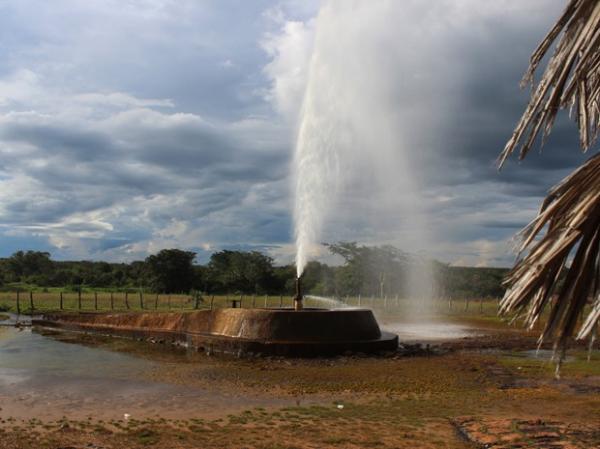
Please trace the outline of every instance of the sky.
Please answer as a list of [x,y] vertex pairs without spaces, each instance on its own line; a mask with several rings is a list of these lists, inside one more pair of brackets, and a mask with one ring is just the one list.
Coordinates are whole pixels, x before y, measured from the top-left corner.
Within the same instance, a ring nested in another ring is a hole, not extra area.
[[[321,4],[318,0],[89,0],[0,0],[0,258],[27,249],[49,251],[54,258],[126,261],[141,259],[162,249],[176,247],[197,252],[199,263],[220,249],[262,250],[281,264],[294,259],[292,160]],[[528,91],[518,89],[530,55],[563,8],[565,0],[507,0],[487,3],[480,0],[395,1],[386,20],[377,21],[377,4],[390,5],[390,0],[372,0],[373,14],[364,14],[365,0],[347,0],[357,10],[351,19],[363,24],[375,44],[362,48],[340,32],[338,46],[340,59],[361,58],[369,50],[370,70],[398,80],[388,97],[399,127],[410,134],[425,221],[432,237],[426,252],[442,261],[458,265],[507,266],[514,261],[514,235],[532,219],[547,190],[588,157],[579,151],[575,126],[561,118],[543,150],[518,163],[513,157],[500,173],[494,163],[527,103]],[[348,225],[346,232],[324,232],[324,240],[358,240],[369,244],[368,233]],[[361,82],[380,82],[367,76]],[[353,216],[360,223],[360,208]],[[351,224],[353,214],[343,214]]]

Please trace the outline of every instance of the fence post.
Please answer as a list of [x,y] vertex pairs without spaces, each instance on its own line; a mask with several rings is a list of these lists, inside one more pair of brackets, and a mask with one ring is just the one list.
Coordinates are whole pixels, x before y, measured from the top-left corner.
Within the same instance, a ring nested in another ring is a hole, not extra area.
[[82,308],[82,304],[81,291],[81,287],[79,287],[78,292],[78,310],[81,310]]
[[384,309],[387,309],[387,295],[385,295],[384,298]]
[[97,292],[94,292],[94,309],[97,310],[98,310],[98,297]]
[[158,306],[159,298],[159,294],[157,293],[156,292],[154,307],[155,310],[157,310]]
[[114,296],[112,290],[110,293],[110,306],[111,310],[114,310]]
[[279,308],[282,308],[283,306],[283,295],[280,295]]
[[359,292],[358,299],[358,307],[361,307],[361,295]]
[[171,296],[170,293],[168,296],[167,307],[169,311],[171,307]]
[[465,311],[467,311],[469,307],[469,299],[467,298],[465,298]]
[[140,307],[142,311],[144,309],[143,294],[142,290],[139,291],[139,295]]
[[265,295],[264,298],[264,307],[265,309],[268,308],[268,295]]
[[483,297],[480,297],[480,314],[483,314]]
[[399,305],[399,298],[398,294],[396,294],[395,299],[395,304],[397,308]]
[[60,310],[63,310],[63,293],[61,290],[60,295]]
[[243,295],[240,295],[240,299],[239,300],[240,304],[240,308],[243,308]]
[[213,308],[214,300],[215,296],[214,293],[211,297],[210,306],[211,311]]
[[252,298],[252,308],[255,308],[256,304],[256,295],[253,295]]
[[20,306],[20,292],[21,291],[17,290],[17,299],[16,297],[17,305],[17,315],[20,315],[21,311]]
[[128,300],[128,293],[126,290],[125,295],[125,301],[126,309],[129,310],[130,308],[130,306]]
[[30,289],[29,296],[30,308],[32,314],[34,310],[33,292]]

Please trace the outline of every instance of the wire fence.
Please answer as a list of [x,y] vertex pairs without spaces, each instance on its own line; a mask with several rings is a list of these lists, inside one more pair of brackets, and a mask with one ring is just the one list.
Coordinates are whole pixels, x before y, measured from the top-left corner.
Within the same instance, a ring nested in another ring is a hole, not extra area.
[[[56,311],[186,311],[229,307],[254,308],[285,308],[293,307],[293,297],[281,295],[218,295],[196,294],[160,294],[145,292],[53,292],[16,291],[14,292],[0,292],[0,311],[11,312],[19,314],[30,314]],[[457,313],[465,312],[486,314],[496,314],[498,299],[494,298],[463,299],[449,298],[439,298],[427,301],[414,301],[396,296],[373,297],[353,296],[340,297],[336,299],[310,296],[304,297],[304,306],[308,308],[312,307],[331,308],[358,307],[379,310],[402,311],[409,307],[413,310],[421,308],[425,309]]]

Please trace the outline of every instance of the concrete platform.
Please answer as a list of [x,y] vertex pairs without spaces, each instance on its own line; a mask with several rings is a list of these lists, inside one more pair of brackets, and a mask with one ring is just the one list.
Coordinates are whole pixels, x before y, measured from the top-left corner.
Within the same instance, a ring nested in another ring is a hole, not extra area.
[[168,344],[182,345],[211,353],[226,353],[238,355],[272,355],[300,357],[331,356],[350,352],[370,354],[396,350],[398,345],[398,335],[382,332],[371,311],[364,309],[331,310],[325,309],[305,309],[301,311],[290,309],[232,309],[207,310],[187,313],[160,312],[138,313],[76,313],[46,314],[40,319],[33,321],[33,325],[58,329],[130,338]]

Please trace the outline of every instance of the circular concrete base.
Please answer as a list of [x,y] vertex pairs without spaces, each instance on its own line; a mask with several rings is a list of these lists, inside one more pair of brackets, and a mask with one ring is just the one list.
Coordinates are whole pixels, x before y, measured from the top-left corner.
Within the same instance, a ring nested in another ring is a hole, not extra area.
[[394,334],[381,332],[372,311],[364,309],[306,309],[299,311],[291,309],[231,309],[202,310],[188,313],[171,312],[117,313],[70,313],[46,314],[41,318],[33,321],[33,325],[73,331],[108,335],[181,345],[212,353],[228,353],[238,355],[274,355],[296,357],[329,356],[350,352],[370,354],[397,350],[399,338]]
[[202,346],[208,351],[242,354],[252,354],[292,356],[324,356],[342,354],[348,352],[373,353],[397,350],[398,338],[395,334],[382,333],[372,312],[365,309],[342,309],[338,310],[318,309],[306,309],[299,311],[291,309],[219,309],[214,311],[206,333],[197,336],[203,340]]

